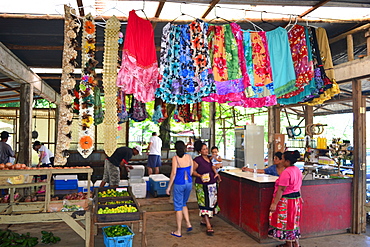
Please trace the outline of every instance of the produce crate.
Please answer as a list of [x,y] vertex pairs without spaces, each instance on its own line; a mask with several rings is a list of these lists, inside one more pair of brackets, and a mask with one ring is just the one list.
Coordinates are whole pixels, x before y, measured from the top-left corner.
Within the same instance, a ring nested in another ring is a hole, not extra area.
[[[95,188],[95,209],[96,221],[99,222],[112,222],[123,221],[140,220],[141,218],[142,212],[138,205],[139,205],[136,199],[133,195],[131,191],[130,187],[106,187],[102,188]],[[138,211],[137,212],[125,213],[103,214],[98,214],[98,210],[101,208],[106,208],[104,207],[112,208],[120,206],[124,206],[122,205],[131,205],[136,207]],[[130,196],[114,197],[98,197],[98,192],[107,191],[105,190],[112,189],[118,189],[116,188],[121,189],[119,188],[124,188],[128,191]],[[133,203],[119,204],[105,205],[99,204],[100,202],[123,201],[127,201],[132,199]]]
[[134,235],[135,235],[131,229],[128,226],[124,225],[120,225],[123,227],[127,227],[132,234],[132,235],[121,236],[117,237],[108,237],[105,232],[105,229],[110,227],[111,226],[103,227],[104,243],[106,247],[132,247],[133,239]]

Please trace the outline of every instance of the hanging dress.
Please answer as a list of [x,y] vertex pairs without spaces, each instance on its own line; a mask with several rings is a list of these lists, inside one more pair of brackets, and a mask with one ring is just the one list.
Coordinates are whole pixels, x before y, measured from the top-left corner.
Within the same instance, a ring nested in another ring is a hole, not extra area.
[[301,92],[304,91],[304,87],[310,83],[310,81],[313,77],[313,69],[311,65],[310,67],[307,48],[307,44],[305,34],[305,30],[303,26],[298,25],[294,25],[292,29],[288,32],[288,36],[290,45],[296,78],[296,84],[297,90],[284,95],[280,96],[280,98],[289,98],[293,96],[297,95]]
[[244,94],[244,84],[241,69],[239,63],[238,48],[236,40],[229,23],[225,25],[219,26],[212,25],[209,27],[208,38],[211,49],[209,51],[213,53],[211,56],[212,67],[216,88],[216,92],[207,97],[203,98],[203,101],[223,103],[230,102],[238,102],[245,97]]
[[210,65],[206,35],[208,28],[208,24],[198,19],[189,24],[181,25],[175,25],[169,22],[163,29],[161,44],[160,71],[161,75],[160,86],[155,92],[156,97],[161,98],[164,102],[172,104],[189,104],[199,102],[205,97],[215,90],[212,73]]
[[251,108],[260,108],[260,107],[276,105],[276,97],[274,93],[274,87],[272,81],[272,74],[267,42],[265,32],[256,32],[249,30],[243,30],[243,49],[244,53],[243,55],[246,62],[244,66],[246,66],[246,71],[249,78],[250,86],[245,87],[244,93],[246,97],[239,102],[231,102],[229,105],[241,106]]
[[294,71],[294,67],[288,39],[288,35],[286,29],[279,27],[271,31],[267,31],[266,34],[267,39],[273,78],[275,97],[279,97],[286,94],[296,90],[295,84],[296,82],[296,76]]
[[150,22],[137,16],[135,10],[130,11],[128,21],[122,54],[122,64],[117,79],[117,86],[122,88],[126,94],[133,94],[136,99],[142,102],[146,102],[153,101],[156,88],[158,88],[158,77],[159,77],[154,36],[153,28]]

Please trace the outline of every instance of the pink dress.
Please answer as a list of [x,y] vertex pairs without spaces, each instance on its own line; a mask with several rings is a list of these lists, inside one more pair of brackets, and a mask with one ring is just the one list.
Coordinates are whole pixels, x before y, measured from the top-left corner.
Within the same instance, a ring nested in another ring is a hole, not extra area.
[[155,90],[159,87],[158,80],[159,75],[155,44],[154,41],[154,33],[150,21],[139,18],[133,9],[129,14],[128,22],[122,55],[122,64],[117,79],[117,86],[122,88],[123,91],[127,94],[133,94],[138,101],[145,102],[153,101]]

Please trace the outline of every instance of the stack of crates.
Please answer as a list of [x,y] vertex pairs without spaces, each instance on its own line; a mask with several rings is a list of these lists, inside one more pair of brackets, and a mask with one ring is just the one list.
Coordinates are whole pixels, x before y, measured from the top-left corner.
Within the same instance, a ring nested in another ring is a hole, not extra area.
[[129,179],[128,178],[128,183],[131,188],[133,195],[137,198],[145,198],[146,196],[147,191],[146,188],[146,183],[144,179],[143,178],[145,170],[144,166],[142,165],[133,165],[133,169],[129,169],[128,175]]

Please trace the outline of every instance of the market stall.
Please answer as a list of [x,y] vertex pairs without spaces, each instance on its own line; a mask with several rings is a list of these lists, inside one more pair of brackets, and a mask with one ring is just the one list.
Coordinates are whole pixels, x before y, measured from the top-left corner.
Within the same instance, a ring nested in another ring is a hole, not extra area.
[[[227,221],[242,230],[257,241],[261,243],[273,240],[267,236],[269,223],[268,219],[269,215],[269,208],[271,204],[275,181],[277,177],[264,174],[255,174],[248,172],[243,172],[238,168],[225,170],[221,173],[222,181],[220,184],[218,192],[218,201],[221,209],[220,216]],[[301,233],[303,238],[317,236],[321,236],[333,234],[344,233],[351,227],[352,213],[352,179],[319,179],[315,180],[304,180],[302,186],[301,190],[304,201],[302,212],[301,227]]]
[[[63,201],[50,201],[52,192],[51,181],[52,176],[58,174],[72,174],[87,173],[89,187],[91,184],[91,175],[93,171],[91,168],[61,169],[50,168],[50,169],[35,169],[11,170],[1,170],[1,177],[18,179],[22,176],[47,175],[46,182],[30,182],[23,180],[22,183],[10,184],[9,183],[0,185],[0,189],[9,189],[10,193],[10,199],[9,203],[0,203],[0,224],[21,224],[28,223],[51,222],[64,222],[76,232],[80,236],[85,240],[85,247],[90,246],[91,214],[91,205],[87,199],[69,202],[73,205],[79,205],[82,210],[78,211],[70,211],[64,212],[60,210],[63,208]],[[14,200],[15,189],[27,188],[46,185],[45,198],[45,202],[19,202]],[[83,221],[85,225],[84,229],[77,221]],[[87,192],[87,198],[90,198],[90,189]]]

